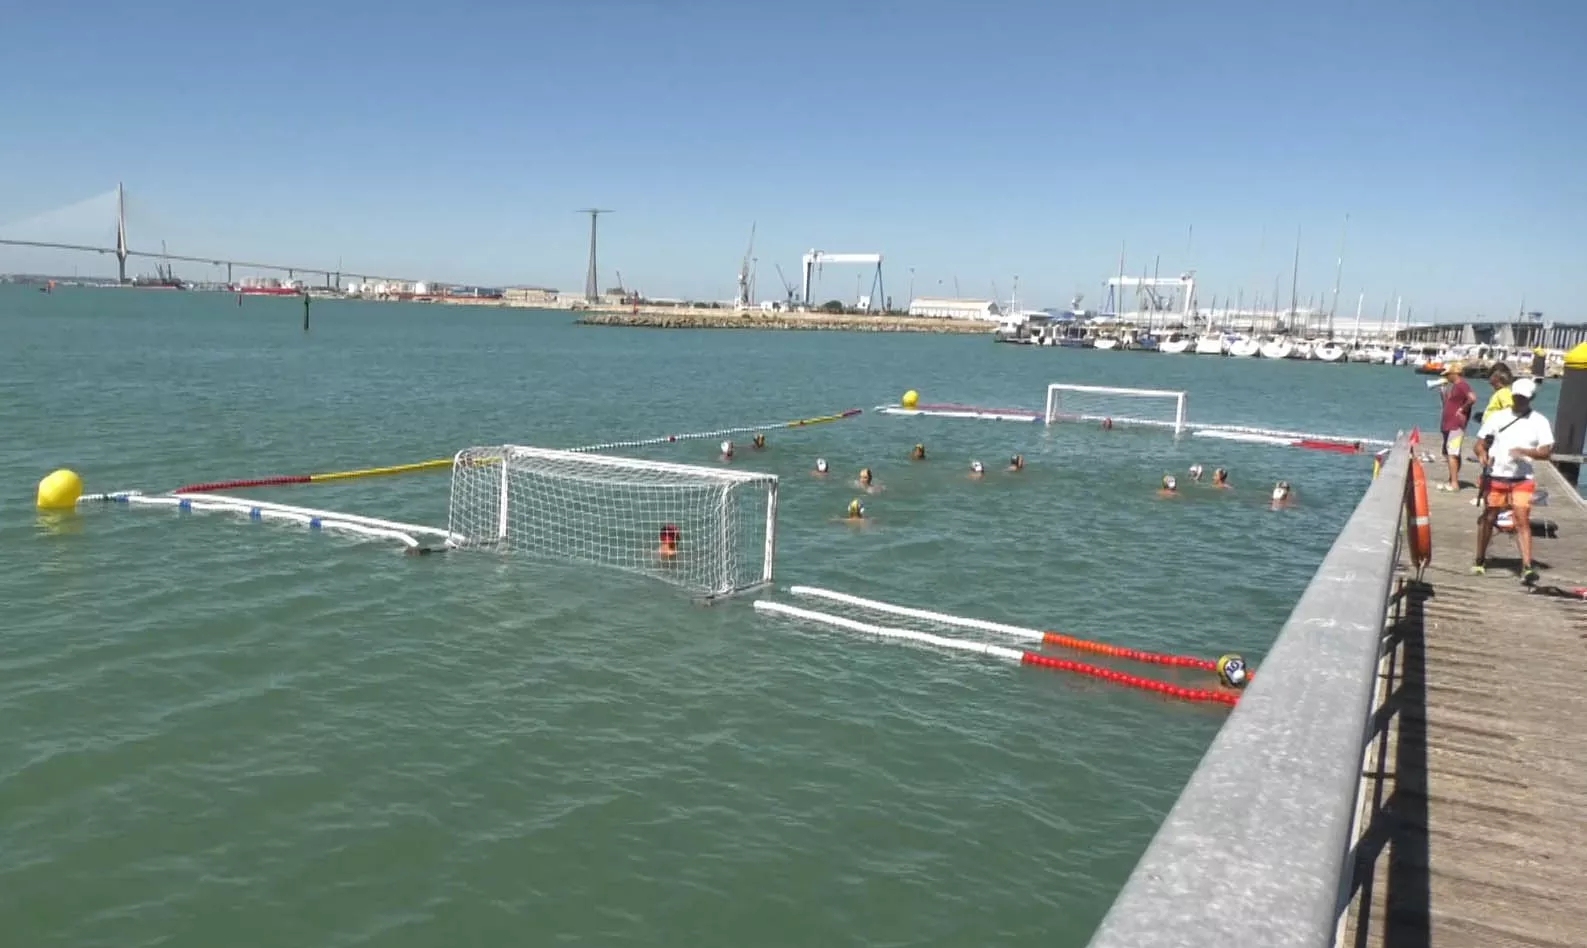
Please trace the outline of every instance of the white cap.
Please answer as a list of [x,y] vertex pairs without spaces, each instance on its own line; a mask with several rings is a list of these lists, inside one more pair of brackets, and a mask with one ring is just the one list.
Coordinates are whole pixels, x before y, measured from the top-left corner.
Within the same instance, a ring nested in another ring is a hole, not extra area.
[[1512,395],[1529,399],[1535,397],[1537,388],[1537,384],[1532,378],[1526,377],[1515,379],[1511,386]]
[[818,458],[816,462],[816,470],[824,472],[828,469],[827,461],[823,458]]
[[733,444],[731,440],[725,440],[721,442],[720,449],[723,454],[730,453],[733,449]]

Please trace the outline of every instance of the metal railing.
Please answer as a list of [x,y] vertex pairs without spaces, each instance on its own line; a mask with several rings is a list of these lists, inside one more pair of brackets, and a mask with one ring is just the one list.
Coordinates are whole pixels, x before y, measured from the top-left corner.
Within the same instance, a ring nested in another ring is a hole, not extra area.
[[1334,943],[1351,896],[1362,768],[1377,698],[1379,661],[1396,572],[1411,455],[1406,437],[1401,436],[1293,610],[1238,705],[1225,722],[1091,940],[1089,948],[1233,948],[1323,948]]

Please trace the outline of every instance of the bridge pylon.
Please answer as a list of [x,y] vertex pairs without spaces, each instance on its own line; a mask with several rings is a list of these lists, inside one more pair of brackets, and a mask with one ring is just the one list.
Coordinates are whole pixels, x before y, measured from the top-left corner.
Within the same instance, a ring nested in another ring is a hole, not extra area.
[[118,181],[117,194],[117,236],[115,254],[118,260],[118,274],[119,282],[123,284],[127,283],[126,264],[129,252],[127,243],[123,184]]

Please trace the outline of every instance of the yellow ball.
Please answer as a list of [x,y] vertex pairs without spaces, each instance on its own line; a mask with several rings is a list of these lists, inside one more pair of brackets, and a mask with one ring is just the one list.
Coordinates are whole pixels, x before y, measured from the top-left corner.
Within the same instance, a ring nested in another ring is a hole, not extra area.
[[58,510],[73,509],[83,492],[82,481],[76,473],[68,469],[59,469],[48,475],[39,482],[36,501],[38,509],[49,510]]
[[918,404],[918,393],[914,390],[909,390],[902,396],[901,403],[902,407],[908,409],[912,409]]

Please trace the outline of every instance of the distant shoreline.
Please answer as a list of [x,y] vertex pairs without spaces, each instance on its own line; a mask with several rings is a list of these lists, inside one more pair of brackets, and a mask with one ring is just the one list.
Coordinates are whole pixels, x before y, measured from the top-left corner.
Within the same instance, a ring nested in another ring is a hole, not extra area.
[[768,312],[760,310],[693,309],[650,307],[640,306],[636,308],[585,310],[577,321],[580,325],[667,329],[721,329],[811,331],[899,332],[908,333],[990,335],[995,329],[994,325],[979,321],[887,315],[856,315],[812,312]]

